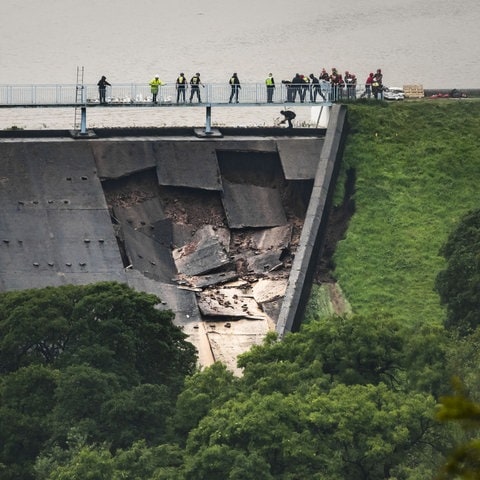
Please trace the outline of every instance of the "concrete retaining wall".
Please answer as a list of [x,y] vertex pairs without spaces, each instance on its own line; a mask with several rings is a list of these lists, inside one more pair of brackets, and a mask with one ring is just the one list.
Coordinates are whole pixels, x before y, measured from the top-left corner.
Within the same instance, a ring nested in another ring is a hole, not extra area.
[[319,254],[325,239],[327,220],[339,166],[341,160],[346,120],[346,107],[339,105],[333,105],[331,112],[329,122],[309,204],[299,244],[292,267],[286,292],[277,323],[277,332],[281,338],[288,332],[298,330],[303,316],[310,291],[313,277]]

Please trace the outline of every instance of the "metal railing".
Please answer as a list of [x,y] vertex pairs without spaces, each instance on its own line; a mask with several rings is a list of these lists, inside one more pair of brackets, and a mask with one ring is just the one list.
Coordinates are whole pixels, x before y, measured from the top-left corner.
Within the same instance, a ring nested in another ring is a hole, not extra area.
[[[66,105],[91,106],[100,105],[98,87],[94,84],[74,85],[55,85],[0,85],[0,106],[58,106]],[[312,103],[315,97],[315,104],[329,103],[347,97],[345,92],[332,89],[330,84],[325,82],[316,89],[310,85],[304,86],[294,86],[282,83],[275,86],[271,102],[268,101],[266,85],[261,83],[242,84],[238,92],[238,103],[243,104],[255,104]],[[152,94],[149,84],[116,84],[106,88],[106,103],[112,105],[140,105],[152,103]],[[229,84],[207,84],[199,87],[200,103],[217,104],[228,104],[231,97],[232,89]],[[163,84],[159,89],[157,100],[159,105],[177,105],[177,92],[176,84]],[[185,104],[189,104],[192,97],[192,104],[199,103],[196,94],[192,96],[192,87],[188,84],[185,90]],[[356,96],[356,92],[351,91],[349,96]],[[183,95],[181,95],[179,103],[183,104]],[[234,94],[232,102],[237,102]]]

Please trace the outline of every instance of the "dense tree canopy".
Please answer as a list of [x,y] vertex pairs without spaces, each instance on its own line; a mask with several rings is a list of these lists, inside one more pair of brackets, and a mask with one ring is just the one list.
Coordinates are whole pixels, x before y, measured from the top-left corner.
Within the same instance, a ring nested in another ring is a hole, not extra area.
[[[287,335],[280,343],[271,335],[264,344],[241,356],[240,363],[244,369],[244,377],[236,378],[219,363],[187,378],[174,410],[167,423],[171,436],[166,444],[160,439],[133,443],[114,452],[99,443],[94,447],[89,443],[69,444],[67,451],[46,453],[37,460],[38,480],[78,478],[86,471],[97,471],[97,478],[128,478],[135,471],[135,478],[165,480],[250,480],[343,479],[375,480],[379,478],[403,480],[421,480],[432,477],[439,467],[450,440],[449,431],[434,420],[436,400],[431,387],[441,383],[429,380],[430,371],[424,367],[410,376],[408,362],[419,365],[431,350],[426,346],[440,339],[442,330],[404,328],[391,319],[378,317],[370,320],[355,315],[312,321],[298,333]],[[434,367],[445,373],[442,363],[446,363],[448,344],[438,341],[440,353],[434,356]],[[129,400],[122,394],[112,402],[122,407]],[[149,403],[162,399],[161,392],[152,394]],[[138,428],[148,433],[148,424]],[[150,411],[162,408],[160,403]]]
[[454,343],[441,326],[406,326],[383,314],[370,318],[357,315],[311,318],[298,333],[286,335],[280,343],[274,334],[238,359],[244,375],[238,379],[220,363],[194,373],[194,351],[171,321],[171,314],[154,309],[158,298],[133,292],[123,285],[109,283],[83,287],[38,290],[0,295],[1,370],[0,379],[0,475],[7,480],[119,479],[156,480],[235,480],[360,479],[422,480],[434,476],[458,431],[435,421],[434,414],[438,396],[449,392],[448,377],[459,368],[471,386],[478,380],[476,361],[466,362],[479,343],[475,334]]
[[448,239],[441,251],[447,262],[447,267],[437,275],[436,286],[443,304],[447,305],[447,318],[445,323],[446,327],[457,329],[463,335],[470,333],[480,324],[480,209],[469,213],[463,218]]
[[[84,436],[88,444],[107,442],[112,451],[120,447],[130,447],[137,439],[152,443],[162,442],[167,436],[166,420],[173,412],[175,399],[187,374],[193,373],[195,366],[195,350],[185,339],[185,335],[172,323],[173,313],[156,309],[159,299],[152,295],[135,292],[125,285],[107,282],[88,286],[69,286],[0,294],[0,462],[4,467],[2,479],[31,479],[34,459],[49,445],[66,446],[72,428]],[[85,459],[100,461],[95,452],[84,451]]]

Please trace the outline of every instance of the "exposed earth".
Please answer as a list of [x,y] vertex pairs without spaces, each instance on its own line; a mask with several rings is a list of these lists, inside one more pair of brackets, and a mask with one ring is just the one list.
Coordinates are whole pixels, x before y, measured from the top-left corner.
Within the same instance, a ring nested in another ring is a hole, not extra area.
[[[113,207],[118,206],[128,207],[156,197],[160,198],[165,214],[173,223],[187,226],[192,237],[201,228],[209,225],[216,229],[229,229],[219,194],[211,191],[178,187],[167,187],[159,186],[154,171],[145,171],[116,180],[104,181],[103,185],[110,211],[113,218]],[[350,218],[354,212],[354,203],[351,199],[354,186],[354,176],[349,174],[345,191],[345,200],[343,204],[332,208],[329,217],[325,242],[314,279],[317,284],[331,284],[335,282],[333,257],[337,243],[344,237]],[[288,191],[284,189],[282,194],[288,222],[291,226],[291,240],[282,259],[282,265],[268,274],[270,278],[288,278],[292,259],[299,241],[303,220],[302,211],[306,207],[289,204]],[[230,230],[230,252],[238,257],[236,267],[240,278],[251,283],[263,276],[248,270],[246,262],[242,261],[241,253],[252,249],[255,245],[253,238],[256,229]],[[337,313],[342,313],[344,302],[336,289],[331,288],[332,303]],[[247,183],[255,180],[244,177],[240,181]],[[277,182],[277,187],[281,189],[282,185]],[[172,244],[172,248],[179,247]],[[233,180],[239,181],[239,177]]]

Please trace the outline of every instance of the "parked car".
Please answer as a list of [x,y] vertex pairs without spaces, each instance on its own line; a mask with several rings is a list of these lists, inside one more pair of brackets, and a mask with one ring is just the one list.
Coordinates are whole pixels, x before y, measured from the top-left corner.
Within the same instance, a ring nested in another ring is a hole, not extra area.
[[401,100],[405,99],[405,94],[403,88],[395,87],[385,87],[383,93],[384,99],[389,100]]

